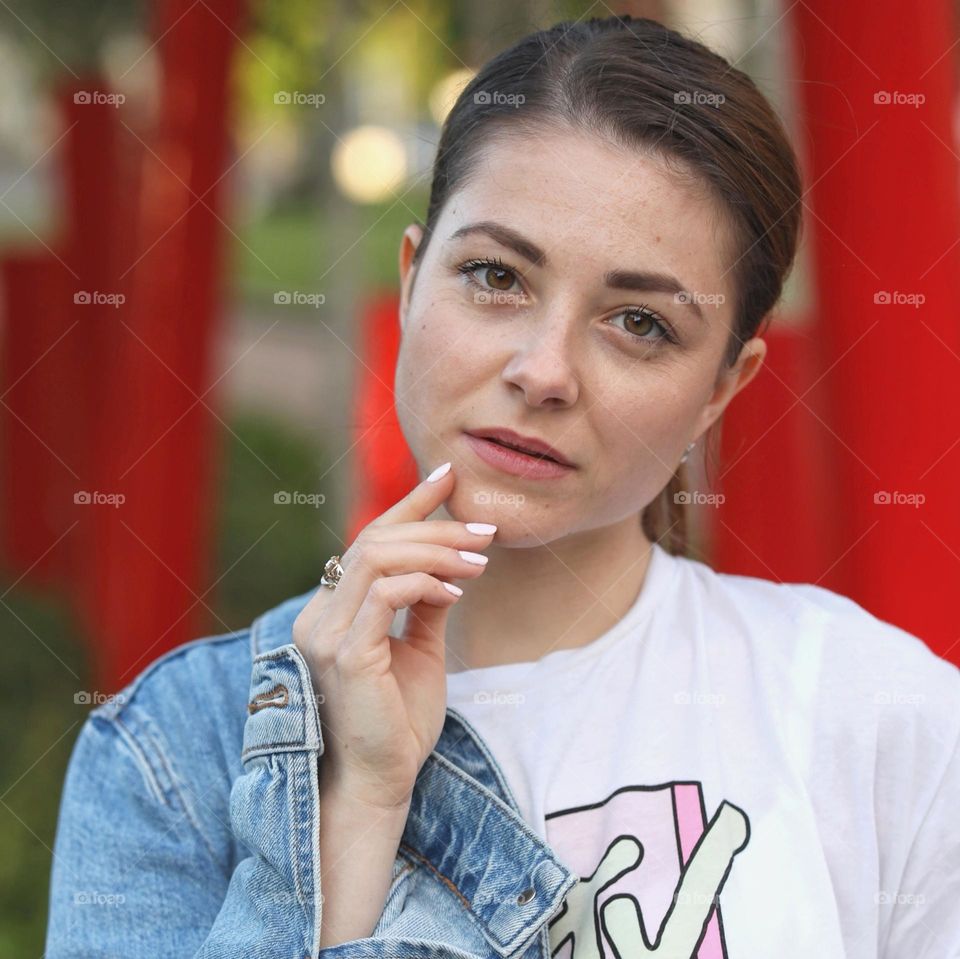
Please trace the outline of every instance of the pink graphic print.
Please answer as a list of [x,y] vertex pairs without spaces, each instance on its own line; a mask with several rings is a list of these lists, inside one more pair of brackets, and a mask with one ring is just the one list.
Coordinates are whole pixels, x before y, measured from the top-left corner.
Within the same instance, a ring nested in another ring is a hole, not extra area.
[[727,959],[718,897],[737,854],[749,841],[749,821],[741,809],[724,800],[708,824],[700,782],[676,782],[663,785],[623,787],[598,804],[550,813],[546,818],[547,840],[561,861],[581,877],[548,927],[552,956],[561,959],[636,959],[647,955],[660,959]]

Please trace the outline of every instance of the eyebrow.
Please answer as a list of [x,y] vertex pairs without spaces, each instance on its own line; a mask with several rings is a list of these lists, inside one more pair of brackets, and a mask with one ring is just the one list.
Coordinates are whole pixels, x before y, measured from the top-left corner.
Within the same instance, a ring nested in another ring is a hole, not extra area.
[[[548,264],[547,254],[539,246],[516,231],[494,221],[484,220],[462,226],[451,235],[450,239],[454,240],[474,234],[483,234],[504,246],[511,249],[535,266],[546,268]],[[688,288],[671,274],[653,271],[612,270],[604,274],[603,281],[605,286],[612,289],[622,289],[640,292],[660,292],[674,294],[689,292]],[[705,317],[697,301],[688,297],[677,305],[683,306],[701,322],[705,322]]]

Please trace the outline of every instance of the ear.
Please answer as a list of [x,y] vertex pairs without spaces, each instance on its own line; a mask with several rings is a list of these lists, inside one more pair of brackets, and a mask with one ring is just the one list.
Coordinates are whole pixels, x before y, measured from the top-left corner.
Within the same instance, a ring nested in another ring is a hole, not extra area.
[[721,369],[714,391],[708,403],[703,409],[696,434],[697,440],[720,417],[735,395],[745,387],[759,371],[765,359],[767,347],[765,341],[757,336],[744,343],[736,361],[732,367]]
[[412,285],[417,271],[412,264],[415,251],[419,246],[423,236],[423,228],[418,224],[411,224],[405,230],[402,237],[399,252],[399,269],[401,285],[401,294],[399,312],[399,321],[402,329],[404,328],[411,295]]

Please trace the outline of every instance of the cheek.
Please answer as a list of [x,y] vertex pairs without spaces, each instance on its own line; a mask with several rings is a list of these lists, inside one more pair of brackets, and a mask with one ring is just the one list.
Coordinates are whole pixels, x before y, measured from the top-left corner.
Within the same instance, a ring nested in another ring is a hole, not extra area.
[[414,437],[442,428],[441,417],[453,413],[470,401],[478,373],[477,365],[481,359],[465,323],[457,321],[455,304],[438,300],[416,313],[411,313],[402,334],[395,375],[395,393],[398,418],[409,444]]
[[644,506],[655,498],[670,479],[693,430],[700,410],[693,385],[685,387],[674,378],[643,369],[626,388],[623,380],[613,383],[595,405],[591,414],[594,435],[599,439],[598,448],[603,450],[604,474],[600,479],[599,497],[608,503],[613,513],[624,515]]
[[397,367],[396,390],[423,415],[430,410],[421,408],[421,404],[434,397],[443,397],[456,379],[452,375],[466,359],[469,352],[463,345],[457,343],[456,324],[435,309],[430,313],[412,317],[402,335]]

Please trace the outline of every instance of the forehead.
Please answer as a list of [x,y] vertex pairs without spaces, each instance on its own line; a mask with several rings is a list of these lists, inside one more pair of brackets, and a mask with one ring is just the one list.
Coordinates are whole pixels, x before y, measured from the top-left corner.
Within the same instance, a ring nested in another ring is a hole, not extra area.
[[728,239],[719,208],[699,179],[667,166],[661,158],[574,131],[520,136],[500,136],[482,148],[471,175],[447,202],[438,228],[447,237],[463,224],[484,219],[496,220],[526,235],[547,253],[550,267],[571,271],[644,268],[674,273],[698,292],[730,292],[731,283],[725,248]]

